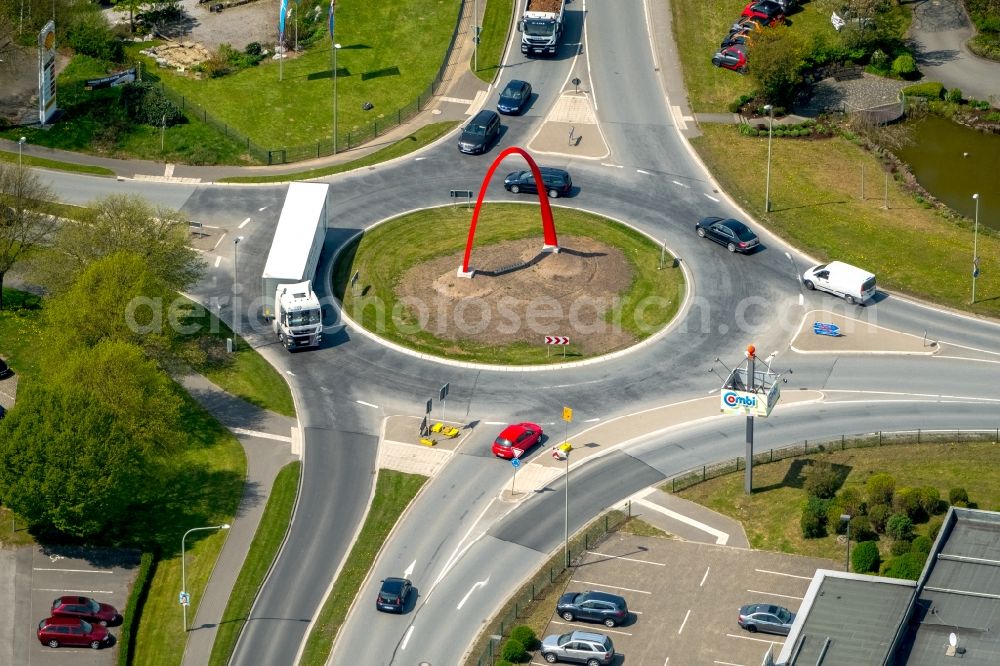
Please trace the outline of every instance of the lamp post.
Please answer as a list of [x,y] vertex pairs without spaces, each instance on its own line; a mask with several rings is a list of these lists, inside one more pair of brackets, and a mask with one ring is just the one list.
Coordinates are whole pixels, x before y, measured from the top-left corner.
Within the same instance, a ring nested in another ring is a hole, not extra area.
[[22,165],[22,148],[27,138],[23,136],[18,139],[19,154],[19,158],[18,163],[19,169]]
[[233,289],[233,324],[234,328],[233,349],[236,350],[237,341],[239,330],[239,313],[236,304],[236,299],[238,283],[238,243],[243,240],[244,236],[240,236],[234,239],[234,278]]
[[334,95],[333,116],[334,120],[333,137],[334,155],[338,150],[338,117],[337,80],[338,76],[337,67],[337,54],[342,45],[336,42],[333,46],[333,67]]
[[556,447],[552,451],[553,458],[565,461],[565,475],[564,479],[565,487],[564,535],[564,556],[565,566],[569,568],[570,562],[570,553],[568,543],[568,523],[569,501],[569,459],[572,446],[568,441],[564,441],[564,443]]
[[852,517],[848,514],[841,514],[840,519],[842,523],[846,524],[847,550],[845,565],[845,571],[850,572],[850,521]]
[[975,304],[976,296],[976,282],[979,272],[979,264],[977,248],[978,232],[979,193],[974,193],[972,196],[975,202],[974,244],[973,259],[972,284],[972,296],[971,303]]
[[771,211],[771,204],[769,195],[770,181],[771,165],[773,125],[773,105],[767,104],[764,108],[768,113],[769,117],[768,130],[768,152],[766,172],[765,208],[765,214]]
[[186,588],[185,543],[187,535],[194,531],[209,530],[216,530],[220,529],[225,530],[231,529],[229,524],[224,523],[220,525],[195,528],[187,530],[182,537],[182,589],[180,595],[180,600],[183,610],[183,621],[184,631],[187,632],[187,608],[190,602],[190,596],[187,592]]

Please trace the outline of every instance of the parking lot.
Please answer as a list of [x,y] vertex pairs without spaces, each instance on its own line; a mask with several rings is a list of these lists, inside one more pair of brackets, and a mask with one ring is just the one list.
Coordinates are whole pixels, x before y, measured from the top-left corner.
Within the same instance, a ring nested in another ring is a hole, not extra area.
[[115,640],[113,647],[97,650],[88,648],[64,647],[54,649],[41,645],[35,635],[39,621],[49,616],[53,600],[61,595],[72,594],[91,597],[101,602],[115,606],[120,612],[124,611],[130,584],[136,574],[139,556],[138,552],[117,550],[100,551],[64,548],[50,551],[38,547],[31,549],[30,559],[25,557],[25,564],[30,563],[30,571],[18,571],[16,586],[18,598],[28,600],[28,604],[18,604],[16,623],[19,635],[14,637],[14,662],[34,666],[59,666],[64,664],[106,666],[116,663],[120,627],[108,627]]
[[[543,635],[566,633],[578,629],[602,633],[612,637],[617,655],[614,663],[641,666],[685,666],[693,664],[716,664],[722,666],[758,666],[771,643],[776,656],[785,637],[744,631],[736,624],[739,606],[756,602],[776,604],[796,612],[813,574],[818,568],[835,569],[844,567],[842,562],[668,539],[619,534],[612,537],[584,557],[574,571],[566,591],[600,590],[625,597],[633,617],[624,625],[609,629],[599,624],[563,621],[554,615]],[[539,654],[531,663],[544,664]]]

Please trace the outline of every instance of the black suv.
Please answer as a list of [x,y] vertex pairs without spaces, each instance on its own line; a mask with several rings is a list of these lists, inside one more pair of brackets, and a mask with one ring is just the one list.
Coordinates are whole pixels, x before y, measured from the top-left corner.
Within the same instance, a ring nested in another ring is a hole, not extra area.
[[576,619],[600,622],[608,627],[612,627],[624,623],[627,619],[629,614],[626,600],[621,596],[595,591],[586,591],[581,593],[567,593],[561,596],[557,604],[556,611],[565,621],[571,622]]
[[[567,195],[572,190],[572,181],[569,173],[563,169],[548,167],[538,167],[542,177],[543,184],[550,198],[556,198]],[[538,191],[532,170],[524,170],[508,174],[504,181],[504,187],[509,191],[516,194],[521,192],[534,193]]]
[[483,109],[464,127],[459,140],[458,147],[460,152],[468,154],[478,154],[486,152],[499,136],[501,130],[500,117],[495,111]]

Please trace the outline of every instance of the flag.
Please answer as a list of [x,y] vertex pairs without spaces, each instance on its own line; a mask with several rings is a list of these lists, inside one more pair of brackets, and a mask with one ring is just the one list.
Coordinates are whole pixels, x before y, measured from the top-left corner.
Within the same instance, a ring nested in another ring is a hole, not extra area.
[[279,11],[279,42],[283,43],[284,39],[285,23],[286,16],[288,9],[288,0],[281,0]]
[[331,0],[330,5],[329,12],[328,25],[331,41],[334,39],[334,20],[335,0]]

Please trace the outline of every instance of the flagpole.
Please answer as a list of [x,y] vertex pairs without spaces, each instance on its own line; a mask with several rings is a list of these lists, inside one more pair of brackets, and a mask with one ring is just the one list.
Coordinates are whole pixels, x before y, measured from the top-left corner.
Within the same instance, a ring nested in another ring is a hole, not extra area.
[[337,132],[338,128],[337,105],[337,52],[342,46],[335,41],[335,4],[336,0],[331,0],[329,12],[328,25],[331,42],[333,77],[333,154],[338,153],[338,139]]

